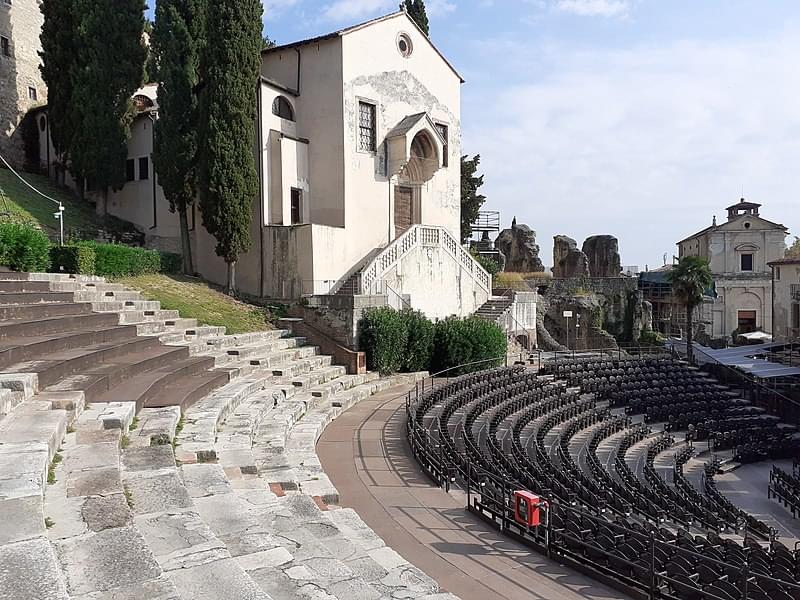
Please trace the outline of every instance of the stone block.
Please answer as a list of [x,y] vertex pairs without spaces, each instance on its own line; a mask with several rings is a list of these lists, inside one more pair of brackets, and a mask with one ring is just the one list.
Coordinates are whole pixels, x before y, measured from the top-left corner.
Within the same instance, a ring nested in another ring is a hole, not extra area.
[[170,512],[137,517],[136,525],[162,568],[166,571],[195,567],[219,560],[230,558],[230,554],[224,544],[200,518],[196,512],[188,510],[184,512]]
[[232,489],[222,466],[215,464],[186,464],[181,466],[181,470],[187,491],[190,497],[197,498],[214,495],[231,493]]
[[130,524],[132,520],[132,514],[123,493],[115,493],[104,496],[93,496],[86,498],[81,508],[81,517],[91,531],[96,532],[111,528],[122,527]]
[[156,579],[160,576],[161,571],[142,537],[134,527],[130,526],[89,533],[83,536],[55,542],[56,551],[67,578],[68,589],[71,596],[105,591],[145,583]]
[[74,470],[66,474],[66,496],[69,498],[82,496],[103,495],[119,493],[123,492],[119,469],[112,467],[107,468],[99,468],[83,470]]
[[169,469],[175,467],[175,460],[173,450],[171,445],[154,446],[134,447],[124,450],[122,454],[122,461],[124,470],[132,472],[137,471],[148,471],[162,469]]
[[124,480],[124,484],[132,499],[134,514],[140,515],[192,507],[192,501],[176,469],[171,471],[139,472],[126,473]]
[[235,559],[225,559],[198,566],[172,571],[168,574],[171,580],[184,598],[192,598],[192,600],[219,600],[223,598],[228,598],[240,600],[274,600],[257,585],[238,564]]
[[3,520],[3,524],[0,528],[0,545],[31,539],[45,534],[43,507],[43,500],[41,494],[37,494],[0,500],[0,514]]
[[24,399],[32,398],[38,391],[38,377],[36,373],[0,373],[0,388],[7,389],[18,392],[22,392]]
[[67,589],[52,547],[44,536],[35,539],[0,546],[0,597],[11,600],[69,600]]

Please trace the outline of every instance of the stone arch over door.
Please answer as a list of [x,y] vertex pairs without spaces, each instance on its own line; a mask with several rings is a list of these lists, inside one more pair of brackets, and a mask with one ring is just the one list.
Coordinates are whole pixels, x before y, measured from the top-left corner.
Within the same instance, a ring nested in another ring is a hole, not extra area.
[[733,329],[738,329],[742,332],[754,331],[758,328],[764,328],[764,302],[760,295],[754,292],[748,291],[739,291],[730,301],[734,309],[733,316]]

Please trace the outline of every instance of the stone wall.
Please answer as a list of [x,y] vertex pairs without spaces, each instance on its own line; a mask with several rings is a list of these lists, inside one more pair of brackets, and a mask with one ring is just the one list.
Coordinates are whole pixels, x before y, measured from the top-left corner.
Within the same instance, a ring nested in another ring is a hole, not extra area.
[[[24,151],[21,133],[18,126],[24,115],[30,108],[46,103],[47,97],[46,88],[39,70],[40,60],[38,54],[41,48],[39,37],[43,21],[43,17],[37,0],[13,0],[12,4],[0,0],[0,35],[10,40],[10,57],[0,54],[0,152],[14,167],[22,167],[24,160]],[[35,99],[30,97],[29,88],[35,90]]]
[[388,302],[387,296],[311,296],[302,316],[305,321],[331,338],[346,347],[354,350],[358,350],[358,324],[363,316],[364,311],[369,308],[386,306]]

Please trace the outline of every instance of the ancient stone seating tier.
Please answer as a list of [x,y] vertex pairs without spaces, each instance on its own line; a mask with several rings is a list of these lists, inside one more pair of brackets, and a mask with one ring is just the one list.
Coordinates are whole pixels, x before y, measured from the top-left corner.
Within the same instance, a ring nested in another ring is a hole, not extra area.
[[61,599],[88,600],[269,599],[303,597],[329,600],[394,598],[456,600],[390,548],[351,510],[338,508],[339,494],[322,469],[314,446],[327,424],[355,403],[405,380],[379,379],[375,374],[347,375],[316,349],[277,330],[230,337],[221,328],[200,326],[143,299],[135,293],[96,278],[0,273],[0,359],[4,373],[0,373],[0,516],[0,597],[18,600]]
[[[480,493],[481,503],[507,512],[510,490],[523,489],[542,495],[563,509],[554,511],[553,543],[582,563],[615,576],[626,585],[647,591],[651,583],[651,561],[655,562],[659,592],[678,598],[740,598],[746,586],[750,598],[800,598],[800,571],[796,554],[776,542],[768,550],[751,540],[747,547],[717,533],[737,531],[745,521],[751,532],[766,538],[769,530],[755,518],[742,512],[707,485],[699,490],[684,476],[684,468],[695,452],[677,423],[694,422],[682,417],[669,427],[625,413],[622,395],[612,405],[610,395],[621,382],[637,383],[640,378],[674,381],[680,395],[689,384],[698,389],[693,403],[701,413],[702,394],[727,394],[726,390],[701,374],[671,361],[624,362],[623,373],[612,374],[613,386],[589,392],[581,383],[585,377],[595,385],[599,370],[619,370],[621,363],[598,360],[548,366],[542,375],[515,366],[462,376],[423,394],[412,407],[411,434],[416,443],[435,450],[418,449],[417,457],[431,468],[469,474]],[[713,423],[705,429],[710,436],[736,426],[751,444],[767,443],[761,429],[782,430],[775,422],[709,409],[701,418]],[[689,527],[704,534],[695,536],[686,531]],[[759,424],[747,433],[747,425]],[[629,368],[633,377],[625,379]]]

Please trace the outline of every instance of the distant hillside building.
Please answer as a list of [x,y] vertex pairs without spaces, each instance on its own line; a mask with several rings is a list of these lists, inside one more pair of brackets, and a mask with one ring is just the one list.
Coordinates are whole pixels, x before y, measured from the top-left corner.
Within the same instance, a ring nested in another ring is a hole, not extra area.
[[[252,199],[251,250],[237,261],[237,288],[253,296],[286,299],[315,296],[320,304],[357,307],[361,296],[371,296],[398,308],[410,305],[433,317],[471,314],[491,296],[491,277],[460,244],[461,77],[403,10],[330,34],[265,50],[257,90],[259,107],[256,154],[260,183],[259,197]],[[177,251],[180,247],[178,217],[170,212],[151,164],[153,124],[159,111],[155,85],[136,92],[139,113],[133,125],[126,168],[128,182],[122,190],[110,194],[107,211],[140,227],[151,246]],[[216,242],[203,228],[198,208],[190,218],[197,271],[212,282],[225,283],[227,266],[214,253]],[[42,138],[41,156],[47,156],[47,140]]]
[[0,154],[14,166],[21,167],[25,161],[24,146],[19,124],[27,111],[33,107],[46,102],[46,87],[41,77],[39,52],[41,48],[39,37],[43,21],[39,0],[0,0]]
[[788,232],[786,226],[765,219],[760,214],[761,205],[741,199],[737,204],[727,207],[727,221],[718,225],[715,218],[711,226],[677,243],[680,257],[695,255],[708,259],[713,274],[717,297],[713,303],[704,304],[701,318],[710,328],[706,332],[713,337],[730,336],[734,330],[744,333],[760,329],[771,333],[772,326],[772,275],[769,263],[783,257],[785,250],[785,239]]

